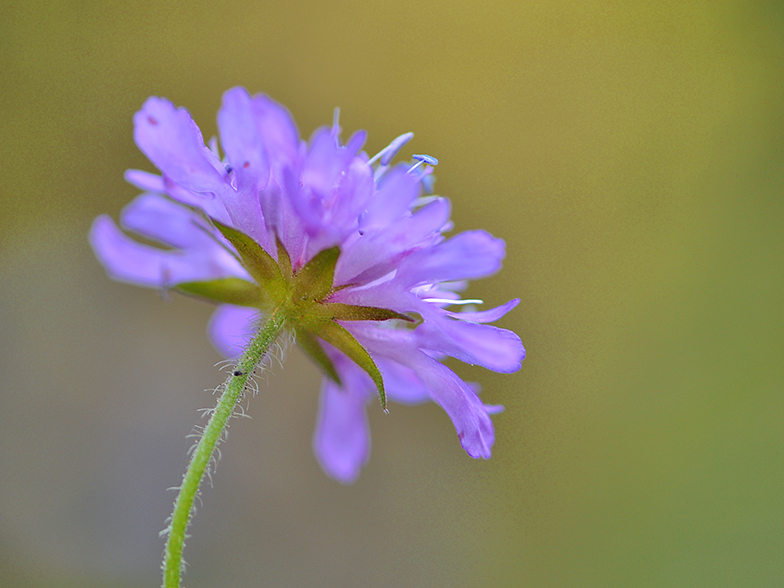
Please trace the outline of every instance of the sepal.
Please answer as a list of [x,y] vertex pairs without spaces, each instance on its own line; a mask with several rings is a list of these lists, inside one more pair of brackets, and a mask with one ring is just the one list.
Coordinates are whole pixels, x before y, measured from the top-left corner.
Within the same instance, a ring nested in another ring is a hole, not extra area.
[[331,320],[311,322],[301,326],[342,352],[347,356],[369,375],[377,387],[383,409],[387,411],[387,400],[381,373],[368,351],[356,340],[352,334],[339,324]]
[[292,288],[292,300],[321,301],[333,292],[334,270],[341,250],[336,246],[323,250],[317,254],[303,267],[296,274]]
[[222,278],[217,280],[179,283],[176,288],[186,294],[204,298],[215,302],[231,304],[239,306],[258,307],[263,298],[261,288],[256,284],[240,278]]
[[382,321],[394,319],[403,320],[409,322],[414,322],[414,320],[408,316],[389,309],[366,306],[353,305],[341,303],[327,303],[325,306],[329,313],[330,317],[337,320],[354,321],[362,320],[377,321]]
[[316,337],[308,331],[298,329],[296,332],[296,342],[309,357],[314,360],[327,376],[340,386],[343,385],[332,360],[326,353]]
[[250,274],[276,303],[283,300],[286,294],[285,282],[277,263],[253,238],[212,218],[213,223],[227,240],[235,247],[245,267]]

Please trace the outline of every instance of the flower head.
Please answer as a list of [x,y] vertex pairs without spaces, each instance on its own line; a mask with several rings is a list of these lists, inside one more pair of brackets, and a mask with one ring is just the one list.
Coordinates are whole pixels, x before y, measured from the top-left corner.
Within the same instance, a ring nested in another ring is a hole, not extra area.
[[519,303],[516,299],[494,309],[476,312],[449,311],[467,302],[458,297],[468,280],[496,273],[504,255],[504,243],[483,231],[470,231],[444,238],[451,226],[449,201],[429,194],[435,157],[415,155],[416,164],[391,164],[394,157],[413,135],[401,135],[371,160],[362,150],[366,133],[358,131],[342,145],[338,123],[318,129],[306,144],[287,110],[264,95],[250,96],[242,87],[225,93],[218,119],[223,158],[214,139],[206,148],[200,131],[187,112],[158,97],[149,98],[134,118],[136,143],[163,175],[129,169],[125,179],[145,191],[122,211],[121,227],[165,246],[165,250],[131,240],[107,215],[95,219],[90,236],[95,253],[113,278],[144,286],[178,290],[220,303],[210,323],[211,340],[224,356],[235,358],[253,333],[254,319],[276,309],[284,312],[298,343],[324,371],[320,412],[314,438],[314,452],[327,473],[346,484],[355,480],[371,451],[365,406],[376,395],[409,405],[434,400],[452,419],[464,450],[471,456],[489,458],[495,432],[489,415],[501,409],[481,403],[475,389],[439,361],[448,355],[499,372],[516,372],[525,353],[518,336],[490,325]]

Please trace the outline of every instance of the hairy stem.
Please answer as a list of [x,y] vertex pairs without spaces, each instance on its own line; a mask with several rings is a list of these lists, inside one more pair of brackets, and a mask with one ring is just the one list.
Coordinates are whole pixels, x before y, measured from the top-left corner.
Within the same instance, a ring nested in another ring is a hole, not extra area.
[[187,528],[192,514],[193,503],[214,451],[232,415],[236,405],[246,388],[247,382],[283,329],[286,321],[286,312],[277,310],[266,316],[258,331],[242,354],[224,386],[224,390],[191,458],[174,506],[164,558],[164,588],[180,588],[182,557]]

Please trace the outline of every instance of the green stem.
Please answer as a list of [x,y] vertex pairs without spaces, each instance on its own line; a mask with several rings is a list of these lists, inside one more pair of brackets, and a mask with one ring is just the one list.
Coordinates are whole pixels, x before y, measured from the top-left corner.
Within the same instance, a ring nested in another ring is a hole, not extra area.
[[190,461],[174,506],[164,558],[164,588],[179,588],[182,564],[182,555],[187,528],[191,517],[194,500],[213,453],[224,431],[238,401],[245,390],[247,382],[285,326],[287,316],[284,311],[278,309],[269,314],[241,356],[225,384],[224,391],[198,443]]

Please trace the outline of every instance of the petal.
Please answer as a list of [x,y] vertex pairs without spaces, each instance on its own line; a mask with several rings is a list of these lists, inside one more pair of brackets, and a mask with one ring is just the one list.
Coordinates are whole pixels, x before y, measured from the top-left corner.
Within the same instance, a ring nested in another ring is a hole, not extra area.
[[219,220],[225,224],[231,224],[232,220],[221,199],[210,193],[197,193],[186,189],[172,181],[169,177],[163,176],[163,182],[166,194],[178,202],[201,209],[208,217]]
[[123,233],[109,216],[104,215],[97,218],[92,225],[89,238],[95,254],[111,277],[118,280],[155,288],[169,288],[181,282],[203,281],[236,275],[235,270],[228,262],[230,256],[227,252],[225,257],[212,257],[199,251],[165,250],[138,243]]
[[432,399],[443,407],[453,422],[462,446],[471,457],[489,459],[494,441],[494,428],[487,410],[470,386],[449,369],[417,348],[413,334],[408,332],[375,327],[366,323],[352,323],[348,327],[362,344],[377,357],[381,356],[389,358],[415,371],[417,375],[428,388]]
[[155,193],[147,193],[138,197],[123,209],[121,216],[121,223],[123,227],[145,237],[176,248],[199,247],[204,247],[215,241],[207,234],[208,229],[200,217],[191,210]]
[[227,209],[235,226],[253,238],[265,249],[268,245],[268,234],[263,213],[258,196],[258,190],[267,186],[270,173],[263,142],[254,124],[251,99],[244,88],[234,88],[224,93],[222,106],[218,114],[218,123],[222,144],[237,180],[237,190],[222,190],[220,197]]
[[124,178],[127,182],[144,191],[165,192],[164,182],[162,177],[145,171],[134,169],[127,169],[124,175]]
[[337,187],[343,173],[347,168],[364,140],[364,134],[356,133],[351,137],[347,146],[340,146],[332,132],[327,126],[316,130],[310,140],[308,153],[301,177],[301,182],[322,200],[329,197]]
[[212,316],[208,328],[210,339],[217,351],[224,357],[233,359],[239,356],[257,330],[256,325],[259,314],[259,310],[251,308],[225,304],[219,306]]
[[345,247],[336,267],[336,284],[355,283],[367,283],[392,271],[401,258],[403,253],[415,247],[425,245],[434,245],[440,237],[439,230],[449,218],[450,206],[448,199],[440,198],[423,207],[414,214],[398,219],[377,232],[366,233]]
[[433,400],[443,407],[452,420],[463,448],[471,457],[489,459],[494,441],[494,428],[487,409],[468,385],[447,367],[420,352],[418,356],[412,358],[411,365],[430,388]]
[[471,365],[477,364],[496,372],[509,373],[519,370],[525,354],[520,338],[511,331],[483,324],[465,322],[444,317],[436,317],[432,314],[413,331],[421,348],[445,353]]
[[231,166],[237,175],[239,189],[251,188],[256,189],[266,186],[269,176],[269,168],[263,142],[254,123],[251,98],[243,87],[235,87],[224,93],[222,106],[218,113],[218,124],[222,145]]
[[503,305],[483,311],[471,312],[456,312],[444,311],[446,315],[468,322],[479,323],[486,323],[493,322],[499,319],[519,304],[520,299],[513,299]]
[[362,233],[383,228],[409,211],[414,201],[420,195],[420,187],[417,177],[413,174],[407,174],[405,166],[397,166],[385,176],[378,190],[368,204],[359,221],[359,228]]
[[468,231],[459,234],[429,249],[417,251],[403,261],[398,272],[398,278],[404,285],[411,286],[425,282],[435,282],[449,280],[471,279],[487,276],[499,270],[505,254],[504,242],[483,231]]
[[332,477],[344,484],[352,484],[357,478],[361,469],[368,461],[370,454],[370,433],[367,419],[366,408],[372,384],[364,374],[353,368],[343,365],[341,371],[344,388],[338,387],[331,379],[323,378],[319,413],[313,439],[314,453],[325,472]]
[[201,132],[185,109],[177,109],[168,100],[152,96],[144,104],[142,109],[134,115],[134,138],[139,147],[156,167],[182,187],[198,192],[211,192],[218,193],[226,188],[224,167],[213,153],[205,147]]
[[275,174],[284,167],[292,165],[297,159],[300,141],[298,131],[293,119],[287,109],[264,94],[257,94],[253,96],[251,107],[254,122],[258,136],[262,138],[265,147],[267,158],[272,170]]
[[385,389],[390,400],[402,404],[414,405],[424,403],[432,400],[428,389],[414,371],[388,358],[376,357],[376,362],[383,376],[385,384]]
[[356,230],[358,217],[373,193],[374,185],[372,174],[372,170],[362,158],[355,158],[349,163],[344,176],[341,180],[333,203],[330,210],[331,222],[351,230]]

